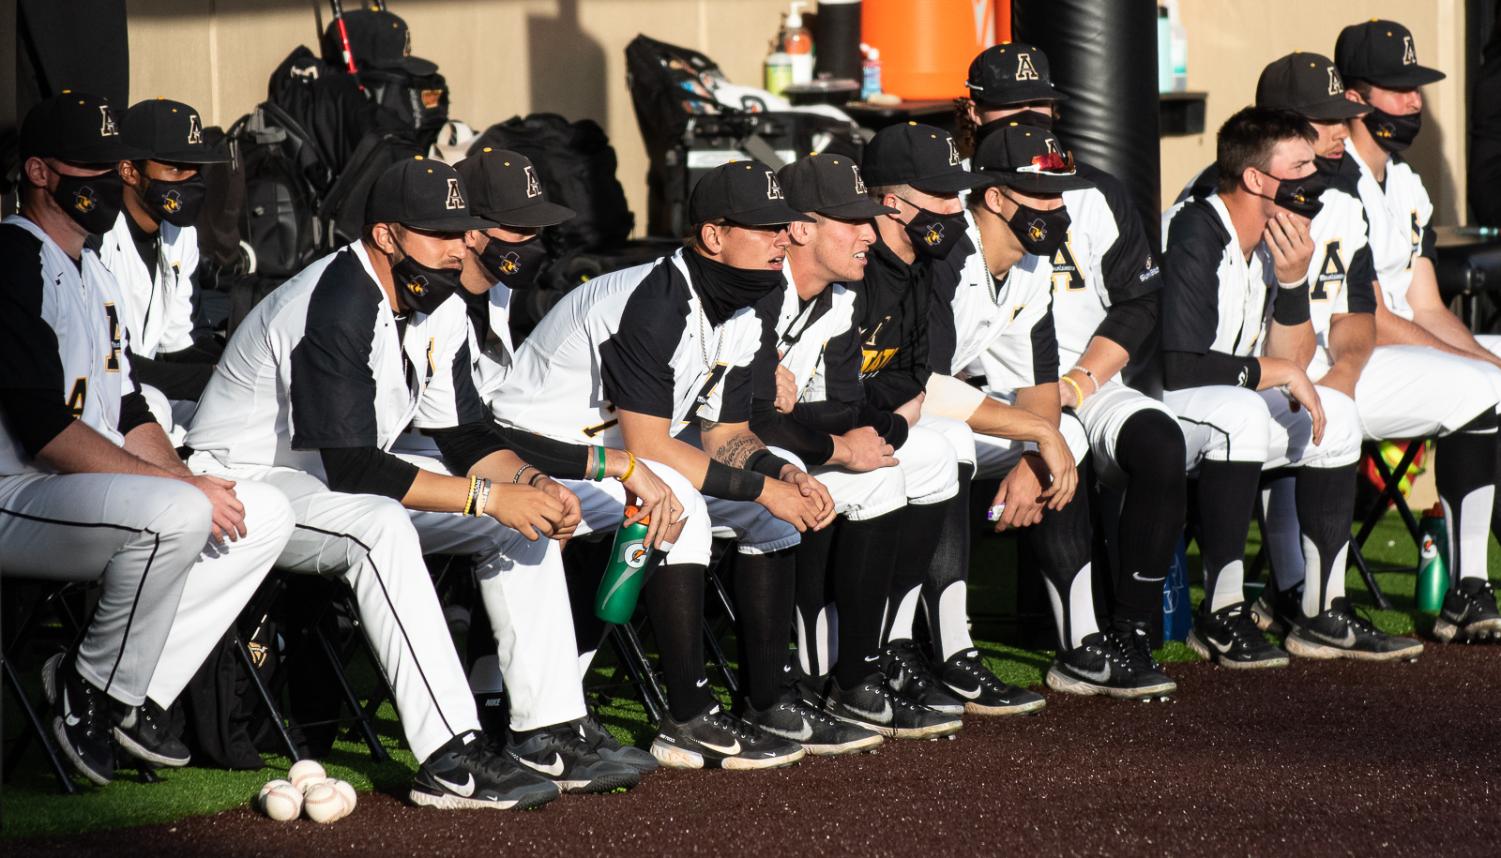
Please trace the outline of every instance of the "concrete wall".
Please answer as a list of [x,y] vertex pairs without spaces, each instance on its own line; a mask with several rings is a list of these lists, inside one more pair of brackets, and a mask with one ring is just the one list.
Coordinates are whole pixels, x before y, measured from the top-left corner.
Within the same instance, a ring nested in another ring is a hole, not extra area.
[[[452,114],[479,129],[517,114],[546,110],[573,118],[592,117],[603,125],[620,154],[620,178],[640,224],[645,221],[645,157],[625,83],[623,47],[638,33],[700,49],[717,60],[733,81],[754,83],[785,2],[774,0],[395,0],[391,6],[411,24],[414,53],[438,62],[452,89]],[[1447,70],[1451,78],[1428,89],[1428,123],[1410,155],[1429,183],[1441,222],[1456,223],[1461,206],[1464,159],[1463,0],[1260,0],[1180,0],[1190,40],[1189,87],[1209,91],[1207,134],[1164,141],[1162,174],[1163,200],[1171,200],[1191,175],[1214,157],[1213,130],[1231,113],[1252,99],[1256,76],[1265,63],[1295,48],[1330,53],[1339,28],[1362,17],[1379,16],[1399,19],[1413,29],[1421,62]],[[132,100],[160,95],[184,100],[200,108],[212,123],[226,125],[264,99],[268,74],[297,44],[317,45],[312,3],[307,0],[129,0]]]
[[1257,77],[1268,62],[1295,50],[1316,51],[1332,58],[1337,35],[1344,26],[1370,17],[1401,21],[1412,31],[1420,63],[1448,72],[1448,79],[1425,88],[1424,129],[1407,156],[1424,178],[1436,207],[1436,222],[1447,224],[1463,222],[1467,84],[1464,73],[1464,0],[1368,0],[1329,2],[1318,0],[1262,0],[1252,3],[1235,0],[1179,0],[1189,41],[1188,89],[1208,91],[1206,134],[1166,139],[1162,148],[1162,200],[1170,204],[1190,178],[1215,158],[1215,129],[1234,112],[1253,101]]

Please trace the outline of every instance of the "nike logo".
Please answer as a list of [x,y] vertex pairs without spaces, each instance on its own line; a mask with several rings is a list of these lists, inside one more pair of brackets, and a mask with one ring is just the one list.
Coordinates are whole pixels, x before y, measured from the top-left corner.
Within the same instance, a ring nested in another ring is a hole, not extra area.
[[77,727],[81,722],[81,718],[73,712],[70,696],[65,685],[62,694],[63,702],[63,707],[65,714],[65,722],[68,727]]
[[471,797],[474,793],[476,784],[472,774],[466,774],[466,782],[462,785],[454,783],[436,775],[433,776],[435,781],[446,790],[462,797]]
[[564,764],[560,754],[554,753],[553,762],[547,765],[542,765],[531,761],[525,758],[520,758],[520,761],[529,767],[543,774],[556,778],[561,776],[564,771]]
[[1206,635],[1205,640],[1216,650],[1220,653],[1227,653],[1233,648],[1233,643],[1222,643],[1213,639],[1212,637]]
[[1111,673],[1108,663],[1097,670],[1087,670],[1075,666],[1074,671],[1081,676],[1092,681],[1104,683],[1110,679]]
[[1156,577],[1144,577],[1138,572],[1133,572],[1132,577],[1134,580],[1145,583],[1159,583],[1164,581],[1166,576]]
[[1356,636],[1354,630],[1347,626],[1343,638],[1338,638],[1332,637],[1315,631],[1306,629],[1304,630],[1316,638],[1332,645],[1343,648],[1348,648],[1353,647],[1356,642]]
[[700,741],[699,744],[705,748],[725,756],[735,756],[742,752],[740,744],[737,740],[728,745],[718,745],[705,741]]
[[786,736],[793,741],[802,742],[806,741],[812,737],[813,733],[811,725],[805,720],[803,720],[801,729],[794,734]]
[[972,700],[978,698],[984,690],[981,687],[972,691],[956,687],[948,684],[947,688],[964,698]]
[[863,660],[868,663],[879,661],[880,655],[878,654],[864,657]]
[[696,682],[696,687],[702,687],[706,686],[707,682],[707,678],[702,678]]
[[890,702],[883,699],[883,707],[881,711],[877,712],[873,712],[855,707],[850,707],[850,709],[863,717],[867,720],[876,723],[884,724],[889,723],[893,720],[893,714]]

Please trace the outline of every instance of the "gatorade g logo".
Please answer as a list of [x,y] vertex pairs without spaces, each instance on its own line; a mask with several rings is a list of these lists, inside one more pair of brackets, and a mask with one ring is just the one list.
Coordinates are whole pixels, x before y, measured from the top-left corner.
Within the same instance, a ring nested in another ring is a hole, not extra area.
[[182,206],[180,192],[174,189],[167,192],[164,196],[162,202],[162,207],[164,211],[170,214],[176,213],[180,211]]
[[778,200],[783,199],[783,194],[777,181],[775,175],[772,171],[768,170],[765,173],[767,181],[767,198],[770,200]]
[[118,136],[118,129],[107,105],[101,105],[99,109],[101,117],[101,123],[100,136],[105,137]]
[[857,165],[851,165],[851,169],[854,177],[854,185],[856,194],[864,196],[867,192],[866,186]]
[[467,208],[465,200],[461,192],[458,178],[451,177],[447,179],[447,196],[445,202],[445,208],[448,210],[458,210]]
[[421,297],[427,294],[429,287],[425,276],[420,275],[405,282],[405,288],[414,296]]
[[201,123],[198,114],[189,114],[189,131],[187,137],[187,144],[194,145],[202,144]]
[[1336,67],[1332,65],[1327,67],[1328,79],[1328,96],[1334,96],[1341,95],[1344,91],[1344,87]]
[[528,199],[537,197],[541,195],[542,191],[539,180],[533,167],[527,165],[524,169],[526,181],[526,195]]
[[938,223],[931,225],[923,237],[924,242],[929,246],[937,246],[943,241],[943,225]]
[[1014,77],[1018,81],[1028,80],[1035,81],[1039,80],[1040,76],[1035,67],[1029,52],[1020,52],[1017,58],[1017,65]]
[[1045,223],[1040,219],[1035,219],[1027,224],[1027,232],[1030,239],[1035,242],[1039,242],[1044,241],[1047,237],[1047,233]]
[[640,569],[648,559],[649,551],[643,542],[637,541],[622,546],[621,553],[619,560],[631,569]]
[[946,141],[949,149],[949,159],[948,164],[951,166],[959,166],[961,159],[955,143],[952,137],[946,137]]
[[499,266],[503,273],[510,275],[519,271],[519,265],[520,259],[518,254],[514,252],[508,252],[502,259]]
[[1403,36],[1404,48],[1402,62],[1403,65],[1416,65],[1417,61],[1414,46],[1410,35]]
[[92,212],[97,206],[97,198],[95,190],[90,186],[85,185],[75,191],[73,197],[73,205],[76,211],[80,213],[85,214]]

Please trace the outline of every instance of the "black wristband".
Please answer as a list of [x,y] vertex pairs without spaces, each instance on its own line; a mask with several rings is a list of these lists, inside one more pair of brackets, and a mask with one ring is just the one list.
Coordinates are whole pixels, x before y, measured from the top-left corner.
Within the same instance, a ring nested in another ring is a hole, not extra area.
[[1289,287],[1279,286],[1273,303],[1273,321],[1284,326],[1300,325],[1310,320],[1309,285],[1307,279],[1297,286]]
[[733,468],[711,459],[701,488],[702,494],[727,500],[753,501],[760,496],[766,479],[762,474],[739,468]]
[[774,479],[780,479],[782,469],[791,463],[777,456],[767,449],[763,448],[752,453],[748,456],[744,468]]

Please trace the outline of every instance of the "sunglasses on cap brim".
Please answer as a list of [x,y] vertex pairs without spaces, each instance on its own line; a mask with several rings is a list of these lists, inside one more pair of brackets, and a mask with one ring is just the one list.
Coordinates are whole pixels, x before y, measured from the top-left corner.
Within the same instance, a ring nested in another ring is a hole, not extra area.
[[1077,172],[1073,153],[1069,151],[1062,154],[1051,152],[1033,157],[1030,164],[1019,167],[1014,172],[1047,175],[1072,176]]

